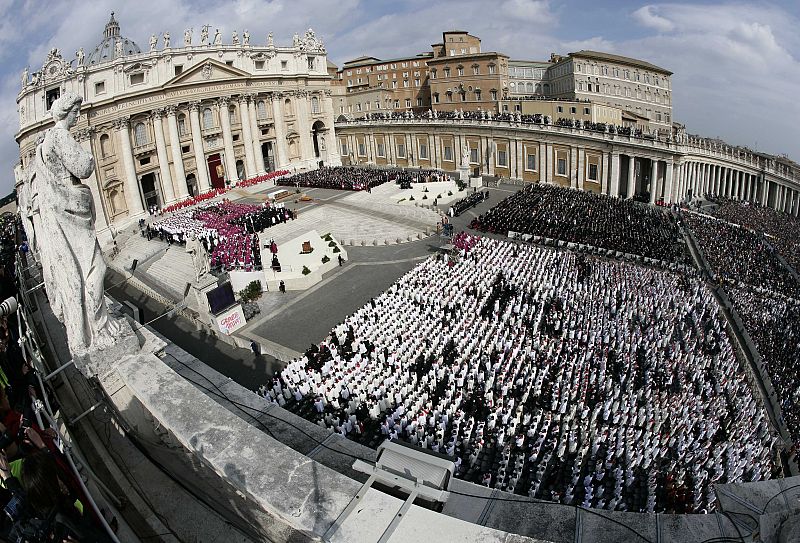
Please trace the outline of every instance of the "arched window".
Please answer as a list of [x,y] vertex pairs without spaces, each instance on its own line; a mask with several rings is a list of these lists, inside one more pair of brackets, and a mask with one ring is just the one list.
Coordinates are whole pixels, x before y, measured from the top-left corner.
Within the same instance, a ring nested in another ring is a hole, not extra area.
[[144,124],[140,122],[135,125],[134,132],[134,136],[135,146],[140,146],[148,143],[147,133],[146,128]]
[[231,125],[236,124],[237,121],[236,110],[235,106],[230,106],[228,111],[229,115],[229,121]]
[[312,113],[317,115],[320,111],[319,105],[319,101],[318,97],[314,96],[311,99],[311,105]]
[[534,88],[532,83],[531,82],[527,82],[529,83],[526,83],[526,92],[531,93],[532,93]]
[[186,117],[184,114],[180,114],[177,120],[179,136],[183,136],[188,134],[187,126],[186,121]]
[[292,102],[289,98],[286,98],[284,104],[284,114],[288,116],[293,116],[294,114]]
[[266,105],[264,101],[263,100],[259,100],[256,105],[257,113],[258,118],[266,118],[267,114],[266,109]]
[[113,149],[110,137],[106,134],[102,134],[99,141],[100,143],[101,156],[104,158],[111,156],[113,153]]
[[203,127],[207,129],[214,127],[213,116],[212,112],[210,108],[205,108],[203,111]]

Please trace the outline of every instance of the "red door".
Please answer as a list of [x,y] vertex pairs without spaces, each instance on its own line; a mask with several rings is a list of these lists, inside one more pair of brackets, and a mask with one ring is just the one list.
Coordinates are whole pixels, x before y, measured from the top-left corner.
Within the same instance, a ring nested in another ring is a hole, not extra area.
[[221,157],[219,153],[208,156],[207,160],[212,188],[223,188],[225,184],[224,181],[224,168],[222,164]]

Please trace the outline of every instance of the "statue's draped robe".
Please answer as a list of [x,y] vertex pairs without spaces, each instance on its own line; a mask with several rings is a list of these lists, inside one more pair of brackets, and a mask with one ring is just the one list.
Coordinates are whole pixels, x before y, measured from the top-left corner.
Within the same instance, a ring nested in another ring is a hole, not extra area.
[[89,187],[78,182],[91,174],[95,166],[92,155],[80,147],[65,128],[57,127],[48,131],[36,152],[36,177],[33,181],[41,213],[40,226],[37,230],[44,280],[51,306],[56,316],[61,319],[66,328],[68,342],[73,356],[85,353],[90,348],[105,348],[115,340],[108,332],[108,316],[105,303],[103,283],[106,267],[96,236],[93,200]]

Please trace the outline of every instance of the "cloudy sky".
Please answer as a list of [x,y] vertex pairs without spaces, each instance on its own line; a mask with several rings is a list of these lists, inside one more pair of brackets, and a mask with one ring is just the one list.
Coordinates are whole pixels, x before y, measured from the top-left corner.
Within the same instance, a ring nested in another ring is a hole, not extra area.
[[89,53],[101,39],[103,29],[113,9],[125,35],[145,49],[151,33],[171,32],[174,44],[181,44],[183,29],[208,24],[220,30],[228,43],[233,30],[249,29],[252,43],[265,43],[267,33],[273,31],[277,45],[290,43],[292,34],[310,27],[325,41],[330,59],[337,64],[363,54],[386,58],[426,51],[440,38],[442,30],[461,29],[481,37],[483,49],[503,52],[514,58],[545,60],[551,52],[565,53],[586,48],[641,58],[673,71],[673,119],[686,124],[689,131],[800,160],[800,1],[794,0],[736,2],[722,1],[651,3],[629,0],[139,0],[135,2],[115,0],[0,0],[0,168],[7,174],[0,178],[0,196],[13,189],[13,166],[19,159],[14,135],[18,124],[15,99],[20,87],[20,74],[26,66],[38,71],[50,47],[58,47],[67,58],[81,46]]

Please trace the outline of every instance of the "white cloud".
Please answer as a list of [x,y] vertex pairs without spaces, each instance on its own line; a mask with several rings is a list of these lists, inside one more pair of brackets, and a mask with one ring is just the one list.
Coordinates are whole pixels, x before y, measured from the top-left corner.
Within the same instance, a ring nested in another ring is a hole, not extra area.
[[651,28],[663,33],[674,31],[675,25],[669,19],[657,14],[658,6],[647,5],[633,12],[633,18],[646,27]]
[[549,24],[554,21],[554,16],[550,9],[549,0],[505,0],[500,6],[500,10],[506,15],[513,18],[517,18],[534,23]]

